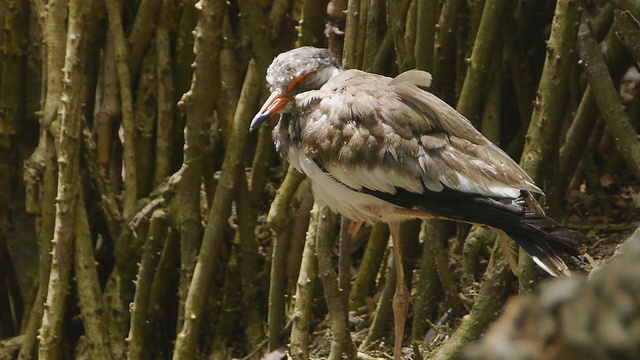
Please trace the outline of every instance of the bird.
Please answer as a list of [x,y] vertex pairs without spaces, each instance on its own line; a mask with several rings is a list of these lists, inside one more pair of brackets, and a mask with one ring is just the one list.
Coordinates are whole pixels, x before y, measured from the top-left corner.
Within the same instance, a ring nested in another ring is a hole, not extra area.
[[577,244],[588,240],[585,235],[567,228],[546,215],[533,196],[543,192],[532,179],[513,159],[479,132],[468,119],[428,90],[432,77],[428,72],[417,70],[406,71],[393,78],[354,69],[343,69],[337,56],[327,49],[306,46],[287,51],[275,57],[266,74],[270,95],[251,122],[249,131],[255,131],[270,115],[281,114],[272,134],[277,152],[294,167],[310,179],[315,200],[359,225],[382,221],[389,225],[397,274],[396,290],[393,300],[395,342],[394,359],[400,359],[405,323],[408,311],[409,297],[405,281],[398,224],[407,219],[435,217],[484,226],[506,233],[543,269],[551,275],[561,277],[571,275],[560,253],[582,259]]

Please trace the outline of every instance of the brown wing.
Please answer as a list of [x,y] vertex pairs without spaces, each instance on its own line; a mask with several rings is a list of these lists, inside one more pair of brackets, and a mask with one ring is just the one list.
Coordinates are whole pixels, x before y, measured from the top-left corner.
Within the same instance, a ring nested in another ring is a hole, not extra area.
[[445,187],[458,191],[497,197],[518,197],[521,190],[541,192],[522,168],[500,149],[485,138],[467,119],[446,103],[420,87],[428,85],[430,77],[427,73],[416,70],[402,74],[395,79],[355,70],[348,70],[333,78],[319,90],[299,95],[295,100],[304,113],[299,115],[302,144],[306,154],[320,163],[339,180],[356,188],[364,187],[382,191],[390,191],[397,186],[417,193],[423,186],[432,191],[440,191]]

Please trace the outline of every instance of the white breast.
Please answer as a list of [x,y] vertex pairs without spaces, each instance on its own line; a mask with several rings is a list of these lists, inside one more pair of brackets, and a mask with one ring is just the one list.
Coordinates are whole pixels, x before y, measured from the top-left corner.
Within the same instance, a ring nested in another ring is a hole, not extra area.
[[310,159],[299,148],[291,147],[288,152],[288,158],[290,163],[297,169],[308,176],[311,182],[315,200],[320,204],[329,206],[333,211],[342,215],[354,221],[372,223],[378,220],[386,222],[405,220],[408,216],[397,214],[396,210],[401,209],[400,207],[370,195],[355,190],[338,181],[333,177],[318,166],[314,161]]

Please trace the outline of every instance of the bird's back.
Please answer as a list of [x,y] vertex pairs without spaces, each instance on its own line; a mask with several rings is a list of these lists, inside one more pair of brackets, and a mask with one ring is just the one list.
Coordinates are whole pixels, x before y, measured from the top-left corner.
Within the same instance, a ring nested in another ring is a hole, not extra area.
[[[499,197],[518,197],[520,190],[540,191],[526,173],[500,149],[488,141],[472,126],[470,122],[447,104],[416,84],[424,84],[425,72],[414,71],[415,76],[405,76],[403,81],[356,70],[347,70],[334,77],[318,90],[309,91],[295,96],[292,114],[284,114],[273,135],[277,146],[285,156],[290,146],[297,146],[310,158],[335,175],[337,179],[357,189],[370,186],[375,190],[391,191],[396,186],[418,193],[425,187],[432,191],[441,191],[446,187],[460,191]],[[371,174],[372,169],[389,174],[379,179],[379,174]]]

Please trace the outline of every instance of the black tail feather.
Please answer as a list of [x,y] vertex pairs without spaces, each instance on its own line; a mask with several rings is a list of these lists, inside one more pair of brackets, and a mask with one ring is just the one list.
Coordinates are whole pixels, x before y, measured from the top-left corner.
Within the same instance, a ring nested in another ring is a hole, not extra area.
[[579,259],[581,255],[577,248],[578,242],[585,242],[589,239],[580,233],[566,228],[554,220],[538,212],[529,209],[525,209],[523,219],[516,223],[504,226],[502,229],[506,233],[532,257],[541,267],[554,276],[563,276],[568,275],[568,269],[562,260],[559,255],[564,253]]
[[[482,195],[461,193],[447,188],[440,192],[426,191],[420,195],[398,188],[396,194],[391,194],[375,191],[366,192],[402,207],[417,208],[437,216],[465,222],[483,225],[502,230],[508,235],[532,257],[541,267],[554,276],[568,275],[568,271],[559,254],[567,254],[580,259],[581,254],[577,248],[578,242],[588,242],[588,238],[581,233],[568,229],[556,221],[537,211],[528,207],[522,197],[515,199],[502,199],[490,198]],[[528,196],[527,192],[522,195]]]

